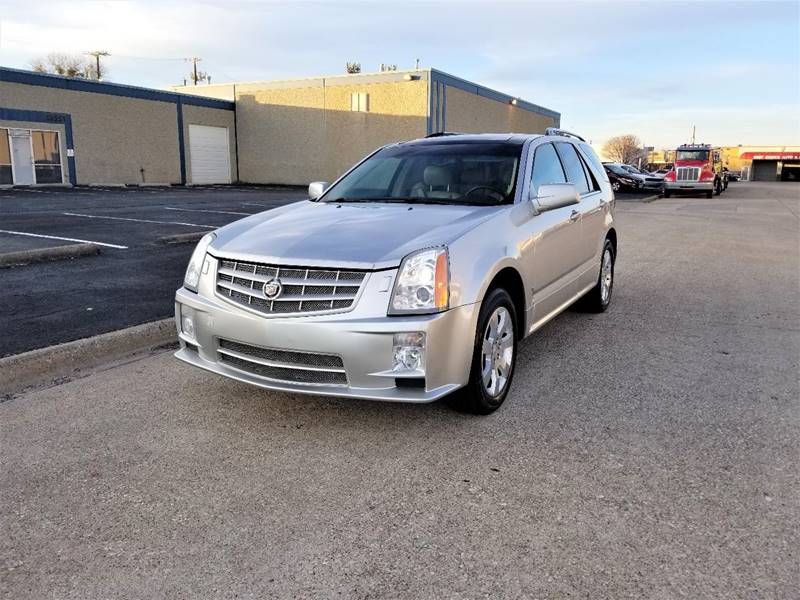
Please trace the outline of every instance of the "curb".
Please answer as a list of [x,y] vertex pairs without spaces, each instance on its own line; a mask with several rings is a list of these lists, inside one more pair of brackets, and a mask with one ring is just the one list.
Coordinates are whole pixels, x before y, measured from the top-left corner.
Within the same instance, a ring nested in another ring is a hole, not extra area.
[[100,254],[100,250],[97,245],[89,243],[78,243],[39,249],[27,250],[0,254],[0,268],[10,267],[24,265],[32,263],[68,259],[84,256],[95,255]]
[[159,242],[172,245],[176,244],[195,243],[199,241],[208,231],[202,231],[200,232],[194,232],[164,236],[158,238]]
[[168,318],[158,321],[152,322],[48,347],[0,358],[0,401],[6,396],[10,396],[30,387],[50,383],[135,354],[150,351],[177,340],[174,318]]

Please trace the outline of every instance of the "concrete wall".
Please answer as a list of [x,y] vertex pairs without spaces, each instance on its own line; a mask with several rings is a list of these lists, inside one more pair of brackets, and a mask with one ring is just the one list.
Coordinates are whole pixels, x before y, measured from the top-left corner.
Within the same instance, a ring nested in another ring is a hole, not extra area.
[[[427,82],[423,77],[407,82],[397,75],[339,77],[285,82],[236,84],[236,106],[239,142],[240,176],[242,181],[256,183],[306,184],[313,180],[334,180],[355,162],[381,145],[424,136],[427,131]],[[351,93],[364,92],[369,93],[369,112],[351,112]]]
[[140,168],[145,168],[145,181],[180,183],[176,108],[174,104],[21,84],[1,82],[0,87],[0,102],[4,108],[14,108],[71,114],[72,118],[77,183],[142,183]]
[[445,127],[447,131],[471,133],[496,132],[543,133],[547,127],[559,126],[556,119],[520,108],[508,103],[504,103],[494,99],[477,95],[448,85],[445,94]]
[[[232,178],[236,177],[234,122],[233,110],[191,104],[214,104],[212,100],[192,99],[187,105],[182,96],[148,89],[65,78],[9,69],[0,69],[0,109],[10,109],[5,112],[35,111],[68,115],[71,122],[76,184],[102,184],[181,183],[181,165],[178,126],[179,111],[183,114],[187,178],[190,182],[190,160],[188,154],[188,125],[192,123],[230,127]],[[66,151],[61,155],[64,172],[68,171]],[[2,127],[18,126],[15,121],[0,121]],[[49,129],[41,123],[30,128]],[[63,135],[62,146],[66,141]]]
[[184,86],[172,86],[166,89],[175,92],[189,95],[213,98],[230,101],[234,101],[235,95],[234,90],[235,84],[227,83],[229,84],[220,84],[202,85],[194,86],[190,85]]

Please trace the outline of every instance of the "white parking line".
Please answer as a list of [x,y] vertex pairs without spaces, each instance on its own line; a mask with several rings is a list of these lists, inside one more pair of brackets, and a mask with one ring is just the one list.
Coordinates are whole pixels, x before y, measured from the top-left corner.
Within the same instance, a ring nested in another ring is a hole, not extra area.
[[162,207],[166,210],[181,211],[193,212],[212,213],[218,214],[241,215],[245,215],[249,216],[251,213],[240,212],[226,211],[213,210],[203,209],[194,209],[174,207]]
[[100,219],[117,220],[137,222],[145,223],[166,224],[188,226],[216,229],[219,226],[182,222],[177,222],[156,220],[140,219],[120,217],[108,216],[92,215],[76,213],[64,212],[62,215],[89,218]]
[[247,202],[242,202],[241,205],[252,206],[267,207],[270,205],[257,203]]
[[113,244],[88,240],[64,237],[29,233],[27,232],[23,232],[4,230],[0,230],[0,233],[3,233],[13,235],[17,235],[40,238],[59,240],[93,244],[101,246],[119,249],[127,249],[127,246]]

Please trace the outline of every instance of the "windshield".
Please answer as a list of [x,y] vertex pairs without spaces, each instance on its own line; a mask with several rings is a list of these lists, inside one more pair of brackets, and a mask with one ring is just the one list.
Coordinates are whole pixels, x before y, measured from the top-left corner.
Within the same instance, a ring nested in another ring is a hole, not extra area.
[[681,161],[706,161],[708,157],[708,151],[702,150],[689,151],[683,150],[677,150],[676,160]]
[[504,143],[425,143],[410,145],[400,145],[382,149],[357,167],[332,188],[322,199],[327,202],[396,202],[498,205],[513,202],[521,149],[520,145]]

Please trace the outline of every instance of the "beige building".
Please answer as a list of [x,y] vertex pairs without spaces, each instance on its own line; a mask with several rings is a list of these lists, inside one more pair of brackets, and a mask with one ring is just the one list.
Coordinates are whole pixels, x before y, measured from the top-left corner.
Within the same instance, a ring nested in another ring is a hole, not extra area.
[[176,87],[171,90],[234,101],[236,106],[236,128],[238,132],[240,180],[252,183],[306,184],[311,180],[334,180],[359,159],[383,144],[418,138],[439,131],[482,132],[543,132],[547,127],[560,126],[559,113],[432,69],[368,74],[354,74],[293,80]]
[[560,124],[560,113],[432,69],[337,76],[293,80],[177,87],[164,91],[0,68],[0,185],[73,184],[192,184],[233,182],[306,185],[311,180],[334,180],[359,159],[382,145],[443,131],[536,133]]
[[234,104],[228,101],[188,96],[171,92],[0,68],[0,185],[83,184],[177,184],[214,182],[229,183],[235,180],[236,165]]

